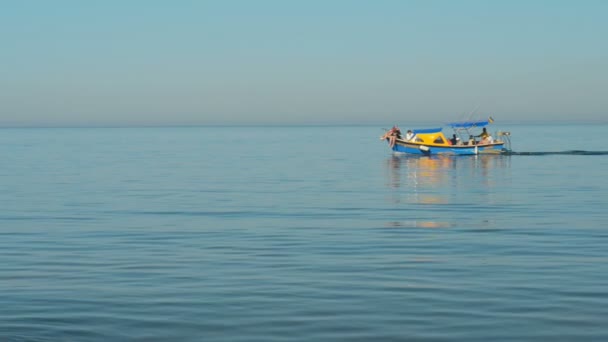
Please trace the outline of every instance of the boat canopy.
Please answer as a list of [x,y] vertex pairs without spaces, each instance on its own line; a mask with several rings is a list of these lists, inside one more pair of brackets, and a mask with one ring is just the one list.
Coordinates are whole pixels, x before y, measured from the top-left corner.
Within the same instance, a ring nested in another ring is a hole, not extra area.
[[442,128],[431,128],[429,129],[415,129],[411,131],[415,134],[423,134],[438,133],[442,131]]
[[448,125],[452,128],[463,128],[482,127],[486,126],[490,123],[489,122],[488,120],[485,120],[481,121],[472,121],[456,122],[448,123]]

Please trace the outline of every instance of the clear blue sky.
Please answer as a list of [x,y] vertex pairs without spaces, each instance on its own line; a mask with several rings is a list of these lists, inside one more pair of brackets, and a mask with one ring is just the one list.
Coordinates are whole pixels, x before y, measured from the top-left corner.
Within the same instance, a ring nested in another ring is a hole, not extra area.
[[361,1],[351,0],[261,1],[102,1],[26,0],[2,2],[0,11],[0,126],[15,125],[195,124],[236,123],[360,123],[373,122],[404,123],[411,120],[450,120],[476,108],[499,119],[518,120],[571,119],[608,120],[608,1]]

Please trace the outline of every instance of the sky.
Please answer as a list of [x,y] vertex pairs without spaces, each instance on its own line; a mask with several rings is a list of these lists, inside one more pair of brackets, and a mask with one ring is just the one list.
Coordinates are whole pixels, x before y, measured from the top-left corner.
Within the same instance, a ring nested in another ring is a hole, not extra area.
[[330,0],[283,1],[277,0],[157,1],[1,0],[0,6],[0,126],[149,125],[264,124],[355,124],[436,120],[448,121],[491,115],[497,120],[517,121],[538,120],[575,120],[608,121],[608,1],[518,1],[484,1]]

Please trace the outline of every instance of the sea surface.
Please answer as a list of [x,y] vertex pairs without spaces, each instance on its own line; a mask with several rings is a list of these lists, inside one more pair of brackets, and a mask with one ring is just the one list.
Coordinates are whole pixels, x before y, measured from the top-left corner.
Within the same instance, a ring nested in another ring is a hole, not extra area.
[[608,341],[608,124],[493,125],[490,130],[509,130],[512,134],[512,156],[411,157],[392,154],[383,140],[381,126],[324,126],[121,128],[0,128],[0,341],[590,341]]

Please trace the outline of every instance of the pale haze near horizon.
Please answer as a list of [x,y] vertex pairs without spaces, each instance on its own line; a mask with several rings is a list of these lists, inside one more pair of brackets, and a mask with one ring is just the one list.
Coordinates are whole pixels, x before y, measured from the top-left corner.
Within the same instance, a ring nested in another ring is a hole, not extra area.
[[608,78],[608,2],[600,1],[278,1],[86,1],[5,1],[0,12],[0,126],[256,124],[391,123],[414,121],[459,119],[489,114],[500,120],[518,121],[539,120],[575,120],[606,121]]

